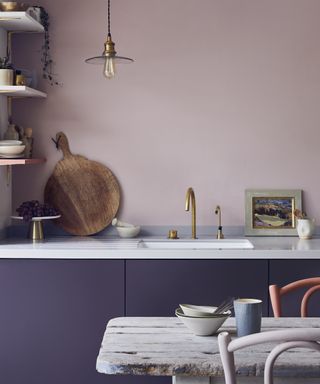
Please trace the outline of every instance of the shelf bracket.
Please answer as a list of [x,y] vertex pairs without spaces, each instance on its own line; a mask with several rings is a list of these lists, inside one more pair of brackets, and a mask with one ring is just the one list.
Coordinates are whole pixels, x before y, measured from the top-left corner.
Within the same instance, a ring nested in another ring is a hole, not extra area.
[[12,36],[13,32],[12,31],[8,31],[7,34],[7,58],[8,56],[10,63],[12,59],[11,55],[12,43]]
[[7,108],[8,116],[8,120],[11,124],[12,116],[12,96],[8,96],[7,99]]
[[6,183],[7,187],[9,187],[11,183],[12,175],[12,165],[7,165],[6,170]]

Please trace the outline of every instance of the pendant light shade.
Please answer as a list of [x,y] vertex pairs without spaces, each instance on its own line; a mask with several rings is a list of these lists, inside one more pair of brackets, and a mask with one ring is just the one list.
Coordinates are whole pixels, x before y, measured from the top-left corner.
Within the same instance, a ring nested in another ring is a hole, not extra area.
[[131,63],[134,61],[133,59],[121,56],[118,56],[115,50],[115,44],[112,40],[111,33],[111,19],[110,4],[110,0],[108,0],[108,33],[107,38],[104,44],[104,49],[103,53],[99,56],[92,57],[85,60],[86,63],[93,64],[103,65],[103,74],[107,79],[111,79],[115,76],[116,70],[116,65],[119,63]]

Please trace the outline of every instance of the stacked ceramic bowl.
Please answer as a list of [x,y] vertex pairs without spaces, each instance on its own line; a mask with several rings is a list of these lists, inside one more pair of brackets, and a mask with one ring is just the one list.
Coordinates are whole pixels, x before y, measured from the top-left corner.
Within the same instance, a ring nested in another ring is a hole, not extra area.
[[175,313],[178,318],[196,335],[201,336],[207,336],[215,334],[226,320],[231,314],[231,312],[227,311],[220,314],[215,314],[214,312],[217,307],[209,306],[201,306],[185,304],[180,304],[180,307],[176,309]]
[[22,145],[22,142],[18,140],[0,140],[0,158],[20,158],[24,156],[23,152],[25,149],[25,145]]

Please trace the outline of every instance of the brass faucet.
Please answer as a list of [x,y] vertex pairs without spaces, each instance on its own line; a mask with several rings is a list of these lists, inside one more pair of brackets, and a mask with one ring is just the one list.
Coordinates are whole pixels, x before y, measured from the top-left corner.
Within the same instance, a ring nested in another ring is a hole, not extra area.
[[192,209],[192,239],[196,239],[196,208],[195,195],[193,190],[191,187],[187,189],[185,205],[185,210],[188,211],[190,210],[190,201],[191,199]]
[[219,205],[217,205],[215,210],[215,214],[218,215],[218,228],[216,238],[219,239],[224,239],[224,236],[222,231],[221,218],[221,209]]

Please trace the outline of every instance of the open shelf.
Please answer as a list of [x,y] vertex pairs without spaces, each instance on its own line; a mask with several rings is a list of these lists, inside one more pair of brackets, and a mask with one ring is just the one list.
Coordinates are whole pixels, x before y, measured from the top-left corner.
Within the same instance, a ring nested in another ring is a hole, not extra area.
[[26,12],[20,12],[0,12],[0,27],[8,31],[15,32],[25,32],[40,33],[44,32],[44,27],[36,20],[32,17]]
[[26,158],[8,159],[0,158],[0,166],[9,165],[31,165],[40,164],[46,162],[46,159],[42,158]]
[[0,86],[0,95],[2,95],[14,97],[29,97],[46,98],[47,94],[38,90],[25,86],[19,86],[11,85],[9,86]]

